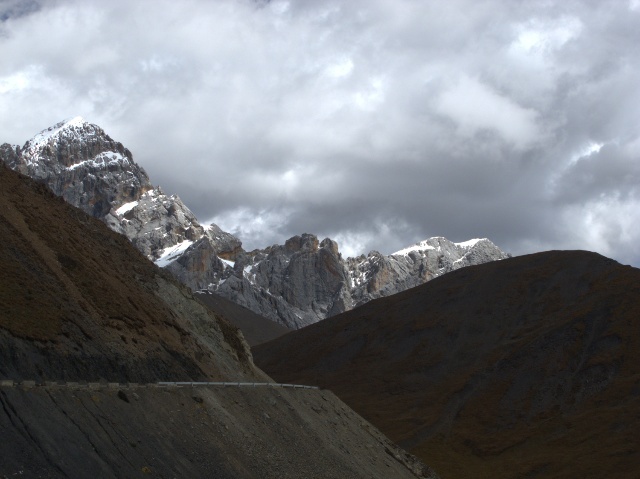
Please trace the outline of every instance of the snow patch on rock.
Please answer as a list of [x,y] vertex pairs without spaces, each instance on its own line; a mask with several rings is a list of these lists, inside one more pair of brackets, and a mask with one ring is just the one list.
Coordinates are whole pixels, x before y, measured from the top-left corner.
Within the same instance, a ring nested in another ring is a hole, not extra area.
[[168,265],[180,257],[194,242],[190,240],[185,240],[181,242],[164,250],[158,259],[153,262],[160,267],[164,267]]

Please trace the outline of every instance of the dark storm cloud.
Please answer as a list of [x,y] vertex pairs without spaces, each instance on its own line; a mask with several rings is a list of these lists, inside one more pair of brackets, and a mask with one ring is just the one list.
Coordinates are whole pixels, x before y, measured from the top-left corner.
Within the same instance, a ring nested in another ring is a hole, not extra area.
[[374,248],[386,254],[430,236],[441,235],[457,241],[486,236],[514,255],[549,248],[592,249],[626,262],[640,264],[638,221],[640,140],[640,1],[517,2],[489,1],[424,2],[411,0],[311,1],[93,1],[61,0],[42,3],[41,10],[6,17],[0,40],[0,121],[5,141],[19,143],[60,119],[80,114],[129,147],[157,185],[180,195],[202,221],[212,220],[240,236],[248,248],[263,246],[306,231],[335,238],[346,254],[365,253]]

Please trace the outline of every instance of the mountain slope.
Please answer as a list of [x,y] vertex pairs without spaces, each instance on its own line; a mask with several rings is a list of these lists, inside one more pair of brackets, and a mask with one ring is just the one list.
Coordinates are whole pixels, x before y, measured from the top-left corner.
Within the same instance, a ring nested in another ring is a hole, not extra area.
[[[270,378],[253,365],[248,347],[239,331],[192,297],[190,291],[139,253],[125,238],[53,194],[49,189],[0,165],[0,343],[0,379],[21,380],[21,385],[0,383],[0,476],[46,477],[51,478],[136,477],[148,474],[158,477],[278,478],[282,477],[373,478],[436,478],[430,469],[399,448],[327,391],[264,387],[157,387],[156,381],[225,381],[271,382]],[[25,380],[57,382],[38,386]],[[84,383],[58,385],[58,379]],[[133,381],[152,385],[120,384]]]
[[132,477],[246,479],[319,477],[330,479],[417,479],[438,479],[432,471],[400,449],[328,391],[294,390],[259,388],[139,388],[66,389],[61,387],[11,388],[0,386],[0,430],[4,434],[0,446],[0,477],[93,478],[128,478]]
[[1,239],[0,262],[3,271],[0,292],[0,376],[18,379],[72,379],[124,381],[153,381],[168,377],[196,380],[211,378],[234,379],[263,377],[262,373],[253,367],[247,345],[234,327],[191,299],[190,291],[144,258],[124,237],[111,231],[98,221],[57,198],[44,186],[22,178],[2,165],[0,171],[2,190],[0,197],[0,229]]
[[640,466],[640,367],[640,271],[591,252],[544,252],[466,268],[442,276],[419,287],[371,303],[253,348],[255,363],[279,381],[310,381],[328,388],[392,438],[449,478],[511,478],[560,477],[567,478],[636,477]]

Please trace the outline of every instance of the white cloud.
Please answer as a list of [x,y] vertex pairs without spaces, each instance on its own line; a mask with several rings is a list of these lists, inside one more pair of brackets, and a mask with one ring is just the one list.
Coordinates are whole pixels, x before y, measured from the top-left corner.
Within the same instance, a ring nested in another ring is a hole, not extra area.
[[262,248],[274,244],[282,244],[285,239],[281,231],[292,212],[288,209],[258,209],[254,210],[244,207],[240,207],[209,219],[206,223],[213,223],[218,225],[224,230],[232,233],[241,239],[246,250],[251,250],[257,248]]
[[484,130],[491,130],[496,132],[509,142],[520,148],[524,148],[531,145],[541,136],[537,123],[538,114],[534,110],[522,107],[509,98],[502,95],[476,79],[463,76],[441,94],[436,101],[436,110],[441,114],[446,116],[455,122],[461,135],[471,137]]
[[576,38],[582,33],[584,26],[579,18],[563,16],[558,19],[553,19],[545,21],[538,19],[532,19],[522,24],[516,26],[517,36],[516,40],[510,45],[510,50],[513,54],[527,56],[528,58],[537,57],[540,59],[560,49],[568,42]]
[[581,205],[575,205],[562,212],[567,235],[563,246],[567,248],[585,249],[599,253],[606,256],[613,257],[624,263],[636,264],[640,258],[637,248],[628,249],[625,245],[635,241],[640,235],[640,225],[637,220],[637,213],[640,209],[640,199],[623,199],[615,195],[602,197]]
[[7,76],[0,79],[0,94],[5,94],[19,91],[24,90],[30,86],[31,82],[30,76],[27,72],[22,71]]
[[354,64],[352,60],[348,58],[344,58],[329,65],[325,70],[326,75],[332,78],[341,78],[348,77],[352,72],[354,68]]

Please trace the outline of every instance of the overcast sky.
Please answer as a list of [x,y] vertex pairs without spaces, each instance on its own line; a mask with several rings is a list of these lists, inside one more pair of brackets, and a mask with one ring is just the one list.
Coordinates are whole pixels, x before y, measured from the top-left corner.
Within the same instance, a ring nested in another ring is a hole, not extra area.
[[295,1],[233,0],[0,0],[0,142],[20,144],[57,121],[78,115],[98,125],[132,151],[134,158],[167,193],[178,194],[203,223],[212,221],[240,237],[246,249],[281,243],[292,235],[307,232],[337,240],[345,256],[376,250],[387,254],[433,235],[457,241],[486,236],[514,255],[549,249],[587,249],[640,267],[640,0],[546,1],[486,0],[301,0]]

